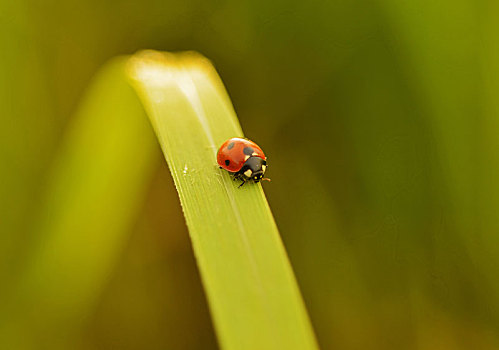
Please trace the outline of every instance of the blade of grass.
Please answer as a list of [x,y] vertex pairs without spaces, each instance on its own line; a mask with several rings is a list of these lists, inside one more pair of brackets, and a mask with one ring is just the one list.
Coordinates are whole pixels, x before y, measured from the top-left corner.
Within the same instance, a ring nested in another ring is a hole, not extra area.
[[[313,349],[317,346],[303,303],[268,205],[260,185],[248,185],[239,190],[226,173],[218,169],[215,161],[216,147],[228,137],[241,136],[242,132],[222,83],[208,61],[196,54],[171,55],[148,52],[133,57],[127,66],[132,82],[148,111],[173,175],[181,200],[220,342],[224,349]],[[8,348],[36,348],[46,339],[53,348],[64,348],[87,314],[100,291],[126,236],[126,231],[138,206],[149,173],[155,146],[139,101],[125,80],[124,59],[118,59],[103,69],[83,104],[64,142],[47,185],[47,197],[36,228],[40,240],[29,263],[19,291],[20,299],[4,315],[18,315],[15,320],[7,320],[0,329],[1,346]]]
[[95,80],[64,138],[46,185],[46,198],[35,230],[38,238],[17,292],[19,299],[2,318],[14,316],[18,318],[6,320],[7,324],[0,328],[0,349],[38,348],[45,340],[50,348],[67,348],[67,341],[92,309],[92,304],[99,294],[122,248],[134,219],[134,213],[138,212],[154,168],[154,157],[158,157],[154,134],[135,93],[126,80],[124,74],[125,58],[118,58],[109,63]]
[[130,60],[129,71],[132,83],[142,100],[154,127],[175,182],[180,198],[221,346],[225,349],[315,349],[317,345],[291,268],[261,186],[252,184],[237,189],[238,183],[233,182],[227,173],[219,169],[216,164],[217,146],[230,137],[243,135],[229,99],[221,81],[208,60],[195,53],[170,54],[147,51],[136,55]]

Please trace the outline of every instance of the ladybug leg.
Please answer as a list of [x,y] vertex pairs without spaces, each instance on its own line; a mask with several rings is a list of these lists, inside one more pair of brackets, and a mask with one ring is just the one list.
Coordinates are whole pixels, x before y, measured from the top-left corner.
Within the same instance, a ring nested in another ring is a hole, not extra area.
[[241,178],[242,182],[238,187],[239,188],[241,188],[246,182],[246,180],[242,179]]
[[241,174],[237,172],[238,173],[233,173],[232,176],[233,181],[240,180],[242,180]]

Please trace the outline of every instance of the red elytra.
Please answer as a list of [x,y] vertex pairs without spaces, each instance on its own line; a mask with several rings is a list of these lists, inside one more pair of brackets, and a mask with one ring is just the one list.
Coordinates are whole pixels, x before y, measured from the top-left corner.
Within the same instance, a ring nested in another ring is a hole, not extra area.
[[243,166],[248,157],[255,156],[266,160],[266,156],[260,147],[255,143],[249,140],[241,138],[231,138],[223,143],[217,154],[217,162],[221,167],[230,172],[238,172]]

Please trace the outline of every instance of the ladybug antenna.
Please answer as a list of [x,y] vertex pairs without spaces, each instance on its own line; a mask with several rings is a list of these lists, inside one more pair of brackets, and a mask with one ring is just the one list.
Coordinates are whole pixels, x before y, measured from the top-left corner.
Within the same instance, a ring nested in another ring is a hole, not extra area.
[[269,178],[263,178],[259,181],[267,181],[271,182],[271,179]]

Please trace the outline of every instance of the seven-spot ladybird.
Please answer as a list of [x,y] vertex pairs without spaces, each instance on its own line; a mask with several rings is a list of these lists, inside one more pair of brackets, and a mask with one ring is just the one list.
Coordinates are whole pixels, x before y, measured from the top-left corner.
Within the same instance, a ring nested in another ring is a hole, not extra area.
[[270,180],[263,177],[267,167],[266,158],[265,154],[259,146],[253,142],[249,140],[241,138],[231,138],[223,143],[219,149],[217,155],[217,161],[220,167],[228,171],[236,179],[242,180],[240,187],[250,180],[256,183],[262,180]]

